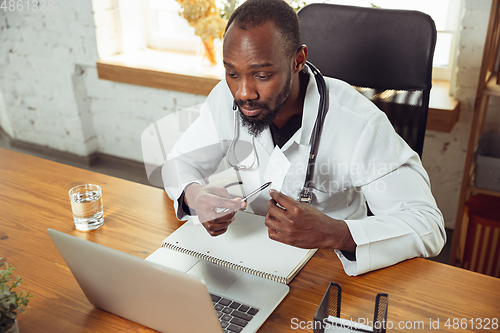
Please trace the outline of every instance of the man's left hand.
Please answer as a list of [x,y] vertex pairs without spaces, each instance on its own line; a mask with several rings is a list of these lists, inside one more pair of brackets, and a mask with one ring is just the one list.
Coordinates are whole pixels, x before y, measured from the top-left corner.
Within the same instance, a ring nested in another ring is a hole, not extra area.
[[356,245],[352,237],[348,227],[344,221],[334,219],[321,212],[316,208],[310,205],[296,201],[280,192],[274,190],[270,190],[271,200],[269,200],[267,205],[268,213],[266,216],[265,223],[268,228],[269,237],[274,240],[297,247],[310,249],[311,248],[329,248],[353,252],[355,251]]

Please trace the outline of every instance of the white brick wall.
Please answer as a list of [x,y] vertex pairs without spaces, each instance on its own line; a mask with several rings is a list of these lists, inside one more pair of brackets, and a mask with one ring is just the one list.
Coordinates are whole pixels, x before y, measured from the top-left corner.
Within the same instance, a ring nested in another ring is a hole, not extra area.
[[76,63],[93,64],[96,57],[95,36],[92,20],[92,7],[87,1],[73,3],[54,1],[54,11],[28,11],[26,7],[21,11],[0,11],[0,89],[4,97],[5,107],[1,118],[3,123],[10,124],[9,134],[16,139],[82,155],[89,155],[96,146],[85,132],[81,125],[84,114],[79,112],[75,98],[72,79]]
[[[67,1],[55,0],[53,12],[5,12],[0,9],[0,126],[15,139],[37,144],[83,156],[98,152],[138,161],[142,160],[140,136],[143,130],[153,122],[173,112],[203,102],[203,96],[122,84],[97,79],[95,63],[99,56],[113,54],[121,47],[117,41],[115,28],[107,22],[113,19],[112,9],[114,1],[110,0],[89,0]],[[429,173],[435,197],[444,214],[447,227],[454,224],[472,110],[486,27],[491,0],[463,0],[464,10],[457,62],[458,68],[456,97],[463,103],[459,122],[451,133],[428,131],[424,149],[423,162]],[[96,31],[100,36],[97,44]]]
[[201,103],[205,100],[205,96],[177,92],[105,81],[98,79],[96,67],[86,67],[85,80],[88,95],[92,102],[92,117],[99,144],[99,151],[103,153],[139,161],[142,161],[141,144],[141,134],[149,125],[173,112],[181,110],[188,106]]
[[[116,53],[117,47],[115,29],[109,22],[113,17],[113,0],[56,1],[52,12],[0,11],[0,126],[14,139],[84,156],[99,152],[134,160],[141,161],[140,135],[144,129],[154,121],[174,111],[204,101],[204,96],[181,93],[98,80],[95,64],[100,55],[104,56]],[[96,30],[99,35],[99,46],[96,40]]]

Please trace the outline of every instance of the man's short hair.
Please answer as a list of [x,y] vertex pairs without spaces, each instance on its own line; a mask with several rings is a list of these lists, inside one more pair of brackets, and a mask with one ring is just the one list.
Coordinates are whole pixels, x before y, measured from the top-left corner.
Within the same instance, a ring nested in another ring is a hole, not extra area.
[[233,13],[229,19],[225,30],[226,32],[233,22],[241,29],[245,30],[251,28],[260,26],[270,21],[274,22],[277,27],[280,31],[283,38],[283,42],[284,50],[289,56],[293,56],[295,52],[299,49],[302,44],[301,40],[299,20],[297,14],[291,6],[283,0],[247,0],[240,5]]

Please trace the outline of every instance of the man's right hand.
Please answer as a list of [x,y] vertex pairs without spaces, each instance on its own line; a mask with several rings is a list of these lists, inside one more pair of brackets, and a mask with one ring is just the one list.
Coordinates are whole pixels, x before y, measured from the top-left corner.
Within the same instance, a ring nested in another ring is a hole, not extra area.
[[[186,186],[184,199],[187,206],[195,210],[198,216],[200,221],[211,236],[217,236],[226,232],[229,225],[234,219],[236,211],[246,207],[246,203],[242,202],[237,199],[231,199],[229,193],[225,188],[204,186],[196,183]],[[220,212],[225,209],[231,209],[227,212]]]

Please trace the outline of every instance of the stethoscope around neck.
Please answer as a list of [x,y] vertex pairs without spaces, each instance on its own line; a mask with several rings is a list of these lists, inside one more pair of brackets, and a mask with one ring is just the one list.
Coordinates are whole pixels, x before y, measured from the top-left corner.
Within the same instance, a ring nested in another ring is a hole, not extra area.
[[[312,199],[313,182],[312,179],[315,166],[315,162],[324,121],[328,110],[329,100],[325,81],[321,73],[313,64],[308,61],[305,62],[314,75],[317,85],[320,98],[317,117],[310,138],[310,151],[308,159],[308,166],[307,166],[305,179],[303,187],[300,191],[297,200],[311,205]],[[233,102],[234,123],[233,136],[231,143],[228,148],[226,155],[228,164],[237,171],[243,171],[251,169],[255,164],[257,160],[255,145],[255,137],[252,135],[252,157],[251,164],[247,165],[238,163],[234,164],[231,161],[230,154],[236,162],[235,145],[237,133],[239,129],[239,125],[238,108],[235,102]]]
[[228,148],[226,155],[228,164],[236,171],[245,171],[251,169],[255,164],[257,159],[255,145],[255,138],[252,134],[251,141],[252,139],[252,164],[248,165],[238,163],[234,164],[231,161],[230,157],[230,153],[232,152],[232,156],[236,162],[237,160],[235,150],[236,137],[239,130],[239,124],[238,107],[235,101],[233,101],[233,112],[234,120],[233,137],[231,143]]

